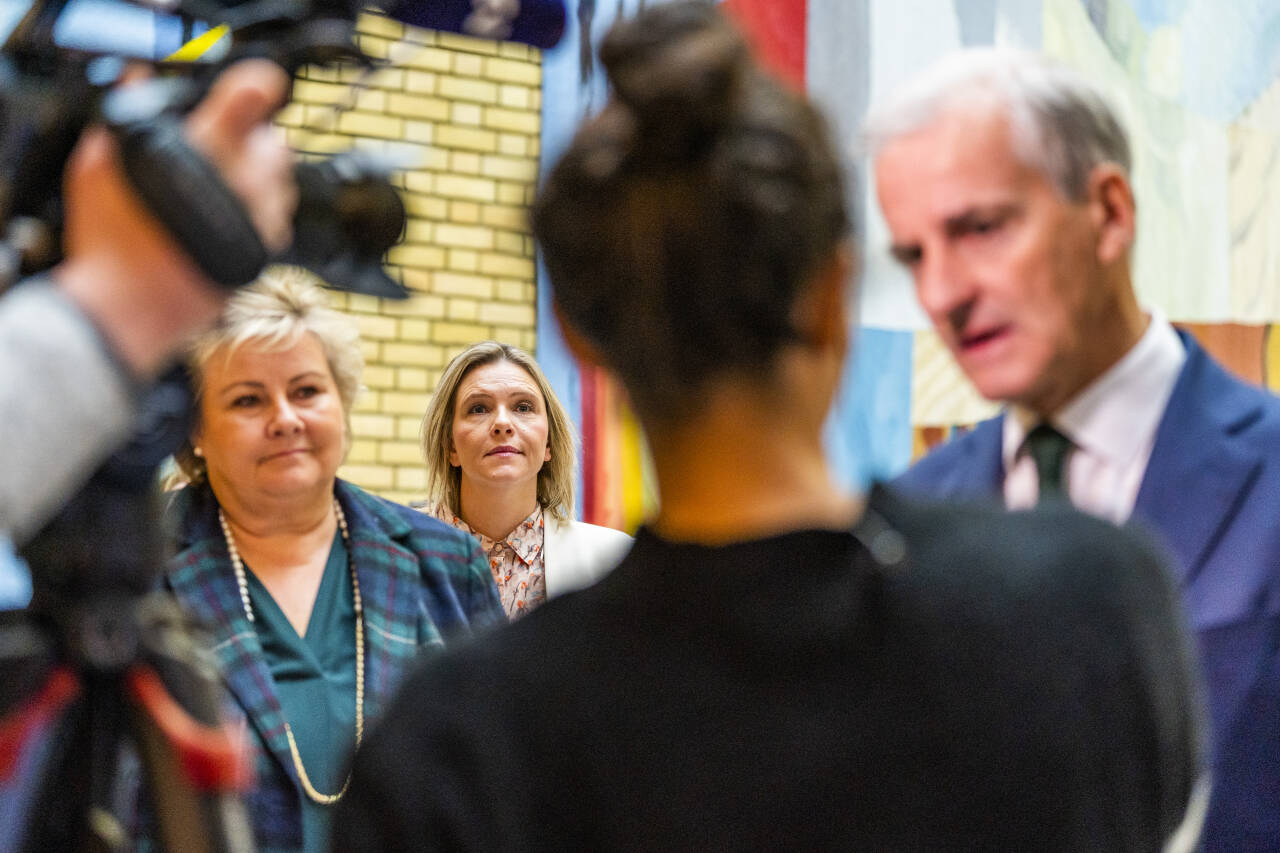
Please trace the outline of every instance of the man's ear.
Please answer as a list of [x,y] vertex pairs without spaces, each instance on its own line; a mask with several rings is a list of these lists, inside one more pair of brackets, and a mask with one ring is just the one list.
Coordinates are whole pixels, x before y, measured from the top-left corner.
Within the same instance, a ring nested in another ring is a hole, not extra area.
[[1131,185],[1128,178],[1122,169],[1114,164],[1105,163],[1094,167],[1089,176],[1087,190],[1091,221],[1098,235],[1097,248],[1098,260],[1104,264],[1111,264],[1124,261],[1133,245],[1136,235],[1136,204]]
[[850,279],[856,268],[855,251],[850,243],[842,242],[813,277],[808,291],[798,299],[792,311],[792,323],[801,340],[816,347],[835,345],[843,351],[847,346],[849,327],[848,301],[853,291]]
[[559,325],[562,336],[567,347],[580,365],[590,367],[605,367],[598,351],[564,316],[558,303],[553,298],[552,303],[553,312]]

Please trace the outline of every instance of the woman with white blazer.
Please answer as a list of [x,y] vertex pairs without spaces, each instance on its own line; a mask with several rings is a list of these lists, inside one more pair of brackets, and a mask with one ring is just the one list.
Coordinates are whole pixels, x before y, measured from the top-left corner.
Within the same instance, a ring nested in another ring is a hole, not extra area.
[[427,467],[428,513],[475,536],[487,558],[509,620],[519,618],[551,597],[590,585],[614,567],[629,549],[632,538],[616,530],[571,520],[577,441],[572,423],[532,356],[514,346],[488,341],[471,346],[453,359],[444,371],[422,421],[423,448]]

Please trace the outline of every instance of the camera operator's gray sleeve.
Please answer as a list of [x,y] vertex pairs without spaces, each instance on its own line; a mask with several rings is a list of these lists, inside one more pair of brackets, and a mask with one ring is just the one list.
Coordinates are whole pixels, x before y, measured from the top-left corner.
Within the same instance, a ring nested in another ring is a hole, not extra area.
[[82,485],[101,461],[128,437],[134,416],[134,383],[93,324],[70,299],[46,280],[24,282],[0,298],[0,530],[21,545]]

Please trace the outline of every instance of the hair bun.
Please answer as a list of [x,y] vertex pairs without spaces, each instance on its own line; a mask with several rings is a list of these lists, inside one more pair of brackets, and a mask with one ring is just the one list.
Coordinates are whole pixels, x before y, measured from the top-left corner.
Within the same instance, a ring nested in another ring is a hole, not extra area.
[[617,101],[629,109],[652,145],[665,135],[675,147],[685,149],[720,128],[730,116],[739,85],[752,66],[745,38],[708,2],[673,3],[648,10],[642,21],[625,21],[614,27],[601,45],[600,58],[608,74]]

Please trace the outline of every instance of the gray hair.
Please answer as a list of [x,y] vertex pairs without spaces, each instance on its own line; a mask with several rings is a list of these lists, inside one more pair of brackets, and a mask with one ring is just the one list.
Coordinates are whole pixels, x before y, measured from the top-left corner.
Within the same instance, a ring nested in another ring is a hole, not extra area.
[[1128,174],[1132,166],[1128,139],[1114,109],[1100,90],[1079,72],[1040,54],[1005,48],[972,48],[950,53],[906,82],[884,101],[873,105],[865,120],[858,147],[872,156],[897,138],[926,127],[948,113],[983,107],[1003,108],[1008,119],[1014,153],[1025,164],[1042,172],[1065,198],[1076,202],[1084,199],[1091,170],[1102,163],[1112,163]]
[[[342,404],[345,424],[344,443],[350,440],[350,414],[361,385],[364,361],[358,328],[351,319],[328,306],[328,298],[317,277],[298,267],[275,266],[268,269],[252,284],[236,292],[228,301],[215,327],[197,338],[187,350],[187,363],[191,372],[197,401],[203,396],[203,368],[217,352],[231,352],[250,341],[271,348],[288,348],[307,333],[314,334],[320,343]],[[189,439],[174,455],[175,461],[188,482],[200,482],[205,476],[205,460],[195,455]]]

